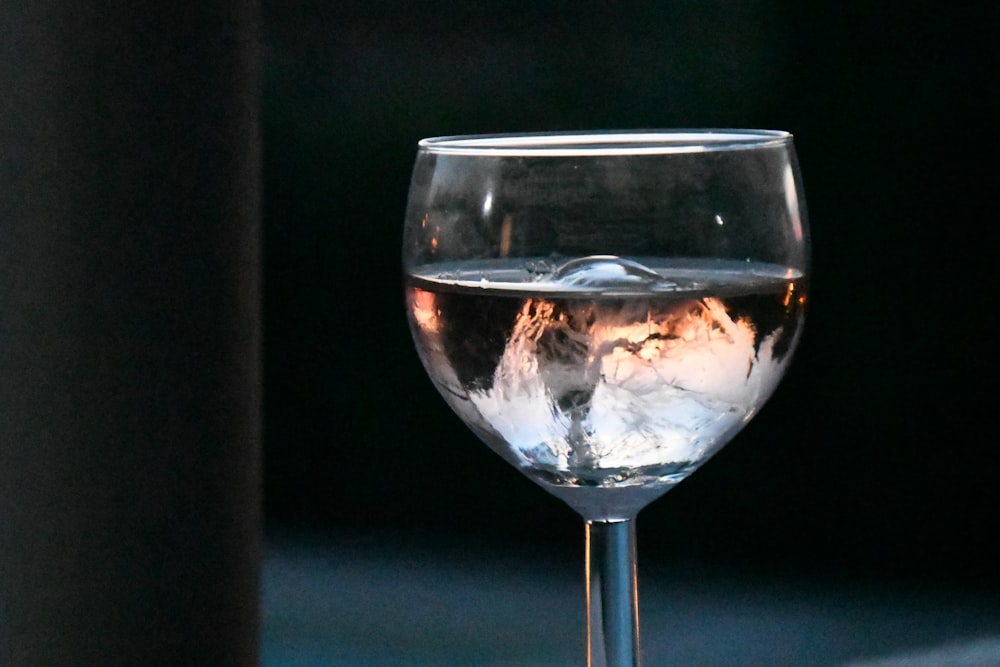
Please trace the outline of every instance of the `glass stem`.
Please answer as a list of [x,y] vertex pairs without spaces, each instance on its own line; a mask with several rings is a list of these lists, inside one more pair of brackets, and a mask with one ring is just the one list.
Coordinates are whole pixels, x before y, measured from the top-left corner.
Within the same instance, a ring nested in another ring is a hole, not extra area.
[[638,667],[640,663],[638,609],[636,579],[636,543],[633,519],[616,521],[586,521],[586,593],[588,610],[587,627],[587,667]]

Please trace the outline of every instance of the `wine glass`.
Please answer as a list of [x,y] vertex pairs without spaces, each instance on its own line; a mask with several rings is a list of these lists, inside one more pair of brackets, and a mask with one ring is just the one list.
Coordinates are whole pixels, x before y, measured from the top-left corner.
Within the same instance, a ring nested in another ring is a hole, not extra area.
[[640,663],[636,585],[634,519],[639,510],[683,480],[731,439],[756,414],[782,378],[801,334],[808,289],[808,234],[802,187],[790,133],[760,130],[671,130],[665,131],[483,135],[430,138],[419,142],[405,219],[403,258],[408,316],[417,351],[431,380],[454,412],[495,452],[579,513],[586,523],[587,665],[618,667]]

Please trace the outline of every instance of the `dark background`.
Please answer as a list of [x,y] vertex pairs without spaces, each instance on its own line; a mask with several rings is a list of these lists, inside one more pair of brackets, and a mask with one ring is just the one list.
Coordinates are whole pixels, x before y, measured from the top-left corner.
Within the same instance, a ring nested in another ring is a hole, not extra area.
[[814,283],[806,334],[792,370],[766,408],[728,448],[638,518],[641,562],[687,561],[824,575],[957,580],[995,588],[1000,582],[998,444],[992,432],[997,347],[994,297],[995,147],[996,12],[958,3],[810,3],[787,1],[634,3],[524,2],[267,2],[263,4],[264,450],[267,528],[384,545],[399,540],[493,544],[576,554],[582,547],[580,519],[477,442],[434,392],[412,349],[402,306],[399,239],[416,140],[424,136],[505,131],[667,127],[761,127],[794,132],[806,189],[813,237]]

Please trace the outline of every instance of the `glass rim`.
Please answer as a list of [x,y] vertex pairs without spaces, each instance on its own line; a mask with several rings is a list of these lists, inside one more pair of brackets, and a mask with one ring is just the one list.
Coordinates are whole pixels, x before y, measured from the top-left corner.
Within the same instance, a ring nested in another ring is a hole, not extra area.
[[785,145],[791,142],[792,134],[786,131],[754,129],[705,129],[624,130],[539,132],[456,135],[423,138],[418,143],[419,151],[428,153],[480,156],[542,157],[610,156],[631,155],[660,155],[739,150]]

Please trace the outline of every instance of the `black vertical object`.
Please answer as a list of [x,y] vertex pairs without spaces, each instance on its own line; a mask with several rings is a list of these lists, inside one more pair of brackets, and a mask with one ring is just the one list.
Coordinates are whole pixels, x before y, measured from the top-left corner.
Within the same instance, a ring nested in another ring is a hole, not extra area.
[[257,6],[238,0],[191,0],[145,3],[0,2],[0,665],[252,665],[258,661],[259,481],[259,403]]

